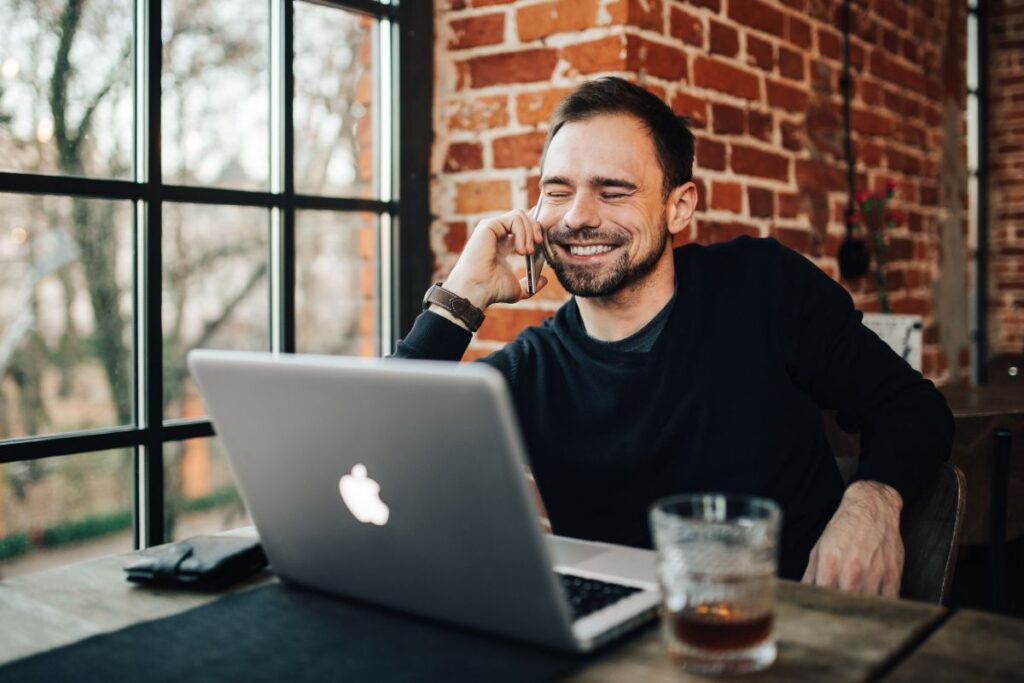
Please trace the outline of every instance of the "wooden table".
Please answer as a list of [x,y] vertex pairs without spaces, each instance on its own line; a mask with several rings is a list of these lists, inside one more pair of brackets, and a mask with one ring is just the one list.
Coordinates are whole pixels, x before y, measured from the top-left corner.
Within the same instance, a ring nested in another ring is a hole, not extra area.
[[[956,613],[950,620],[948,610],[929,604],[857,596],[780,581],[777,617],[780,659],[771,670],[742,679],[749,681],[875,681],[890,674],[912,681],[918,672],[938,671],[953,681],[957,673],[1006,672],[1021,677],[1024,622],[969,612]],[[220,598],[215,595],[135,587],[124,580],[122,568],[135,557],[131,552],[0,582],[0,664],[99,634],[114,631],[139,622],[177,614]],[[649,682],[703,680],[686,676],[667,659],[657,628],[653,628],[607,651],[598,661],[569,679],[575,683]],[[266,572],[233,590],[246,590],[276,580]],[[230,533],[250,536],[251,528]]]

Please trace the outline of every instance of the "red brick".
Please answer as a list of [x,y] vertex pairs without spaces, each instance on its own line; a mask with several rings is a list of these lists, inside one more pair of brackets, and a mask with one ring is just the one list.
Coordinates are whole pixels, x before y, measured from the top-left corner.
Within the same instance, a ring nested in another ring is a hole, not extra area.
[[883,39],[882,43],[885,50],[894,55],[900,54],[900,38],[896,31],[889,29],[885,29],[882,33]]
[[703,180],[699,178],[694,178],[693,181],[697,189],[697,201],[696,212],[705,212],[707,209],[707,192],[705,184]]
[[[926,83],[920,72],[915,69],[908,68],[899,62],[889,57],[885,51],[877,49],[872,51],[870,62],[870,72],[877,77],[901,87],[912,92],[922,93],[926,88]],[[853,51],[851,51],[851,63],[852,61]]]
[[686,80],[687,72],[687,56],[681,49],[654,42],[637,36],[629,35],[627,39],[627,69],[645,73],[671,81]]
[[923,184],[921,187],[921,203],[926,206],[938,206],[939,202],[939,188],[934,185],[927,185]]
[[797,46],[806,49],[811,47],[812,40],[811,25],[807,22],[792,15],[786,16],[786,36],[788,41]]
[[808,253],[811,239],[811,231],[804,229],[797,229],[774,226],[770,231],[770,235],[787,247],[801,253]]
[[742,213],[742,188],[740,184],[731,182],[719,181],[712,181],[711,208],[714,209],[728,211],[735,213]]
[[919,60],[919,56],[917,43],[913,39],[904,38],[902,42],[902,51],[905,58],[912,63],[917,63]]
[[689,4],[693,6],[705,7],[717,13],[721,10],[720,0],[690,0]]
[[672,7],[670,17],[669,29],[670,35],[692,45],[703,47],[703,26],[699,18],[677,7]]
[[511,186],[509,182],[504,180],[491,180],[487,181],[469,181],[456,184],[455,209],[457,214],[473,214],[494,211],[508,210],[511,205]]
[[780,218],[794,218],[799,215],[801,200],[800,195],[795,193],[779,193],[778,197],[779,211]]
[[623,40],[621,36],[614,35],[592,41],[568,46],[562,49],[561,57],[570,63],[575,72],[583,74],[605,71],[620,70],[624,68],[625,64],[622,54],[623,48]]
[[444,237],[444,243],[446,250],[450,253],[461,253],[467,240],[467,225],[465,221],[446,222],[447,230]]
[[858,43],[851,41],[850,48],[850,61],[852,69],[856,71],[863,71],[866,64],[866,53],[864,48]]
[[479,143],[457,142],[449,145],[443,168],[446,173],[453,173],[468,170],[475,170],[483,168],[482,147]]
[[892,23],[898,28],[905,29],[908,27],[908,18],[907,11],[898,0],[880,0],[874,4],[874,8],[878,15]]
[[698,167],[707,170],[726,170],[726,148],[724,144],[703,138],[697,138],[696,143],[696,158]]
[[729,18],[739,23],[765,32],[781,38],[784,34],[784,14],[773,7],[759,0],[730,0],[728,7],[728,14]]
[[481,56],[467,60],[471,86],[477,88],[502,84],[540,81],[550,79],[559,57],[554,49],[532,49]]
[[625,23],[638,29],[655,31],[664,34],[663,18],[664,14],[662,0],[629,0],[628,9],[628,19]]
[[709,44],[710,52],[714,54],[720,54],[731,57],[736,56],[739,50],[739,41],[738,32],[733,28],[727,25],[712,19],[710,22],[710,35]]
[[838,166],[819,159],[796,159],[795,173],[797,185],[803,189],[820,189],[829,191],[842,192],[846,190],[846,181],[844,173]]
[[571,89],[553,89],[523,94],[516,96],[516,114],[518,122],[524,124],[535,124],[547,122],[558,105],[569,93]]
[[819,27],[817,30],[819,52],[823,56],[835,60],[839,60],[841,56],[841,38],[832,28]]
[[522,167],[527,168],[539,165],[546,136],[545,132],[531,132],[497,138],[492,143],[494,168],[501,168]]
[[779,46],[778,57],[780,73],[785,77],[797,80],[803,80],[804,76],[804,54]]
[[448,109],[448,127],[454,130],[468,130],[477,131],[504,127],[508,125],[508,102],[505,96],[489,96],[466,101],[450,102]]
[[763,112],[752,110],[747,112],[748,124],[748,132],[750,136],[763,141],[771,141],[774,128],[772,114],[769,112]]
[[597,24],[598,4],[597,0],[556,0],[519,8],[516,12],[516,24],[519,41],[526,42],[558,33],[581,31]]
[[716,60],[703,57],[698,57],[694,62],[694,81],[695,85],[715,90],[750,100],[758,100],[760,96],[760,89],[759,78],[753,73]]
[[746,47],[747,57],[746,61],[748,65],[755,66],[765,71],[772,71],[774,67],[775,62],[773,45],[769,42],[761,39],[751,34],[748,34]]
[[686,117],[692,128],[702,129],[706,127],[708,118],[707,115],[707,102],[701,98],[689,95],[679,91],[670,103],[673,110],[677,115]]
[[892,170],[899,171],[909,175],[916,176],[921,175],[921,162],[920,158],[913,155],[907,154],[891,148],[888,153],[888,167]]
[[881,86],[874,82],[865,80],[860,80],[855,83],[861,99],[865,104],[874,105],[880,105],[883,101],[884,95],[884,91]]
[[527,202],[528,206],[532,207],[535,206],[540,196],[540,175],[537,174],[527,175],[526,182]]
[[774,195],[771,190],[757,187],[748,187],[748,196],[749,216],[756,218],[771,218],[774,214]]
[[834,83],[833,79],[834,77],[833,70],[824,60],[813,60],[811,66],[811,84],[813,89],[817,92],[828,95],[836,91],[837,87]]
[[723,104],[712,104],[712,113],[713,129],[715,133],[722,134],[743,134],[745,129],[744,120],[744,111],[734,106]]
[[782,137],[782,144],[785,149],[797,151],[803,149],[807,143],[807,138],[805,130],[803,126],[787,121],[781,121],[780,126]]
[[485,321],[477,333],[477,339],[486,340],[511,341],[526,327],[539,325],[548,317],[553,314],[553,311],[521,307],[498,308],[493,307],[488,310]]
[[783,181],[789,181],[789,159],[778,154],[743,145],[733,144],[731,152],[731,167],[733,171],[740,174],[768,178]]
[[711,243],[727,241],[743,235],[755,237],[760,237],[760,231],[757,227],[733,221],[728,222],[701,220],[698,225],[698,241],[702,243]]
[[869,135],[885,136],[889,134],[891,129],[891,119],[867,109],[853,108],[851,111],[851,125],[854,131]]
[[767,97],[769,105],[773,107],[779,107],[790,111],[797,112],[803,111],[807,108],[808,97],[807,93],[803,90],[776,81],[768,80],[766,82]]
[[449,24],[452,34],[448,44],[448,48],[454,50],[502,43],[504,34],[505,14],[490,14],[454,20]]

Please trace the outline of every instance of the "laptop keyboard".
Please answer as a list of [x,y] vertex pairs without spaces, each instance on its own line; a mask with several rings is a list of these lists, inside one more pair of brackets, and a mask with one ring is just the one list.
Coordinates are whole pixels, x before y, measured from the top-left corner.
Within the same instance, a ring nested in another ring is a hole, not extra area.
[[558,573],[571,608],[573,621],[578,620],[635,593],[640,592],[638,588],[570,575]]

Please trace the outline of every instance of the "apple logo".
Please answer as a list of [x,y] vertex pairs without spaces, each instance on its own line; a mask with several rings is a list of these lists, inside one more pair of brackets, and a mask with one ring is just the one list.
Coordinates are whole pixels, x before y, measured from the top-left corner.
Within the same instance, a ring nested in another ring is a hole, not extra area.
[[379,497],[380,487],[376,481],[368,477],[366,467],[361,464],[356,464],[352,469],[351,474],[343,475],[339,482],[339,490],[344,503],[356,519],[363,523],[370,523],[381,526],[387,523],[390,513],[389,508]]

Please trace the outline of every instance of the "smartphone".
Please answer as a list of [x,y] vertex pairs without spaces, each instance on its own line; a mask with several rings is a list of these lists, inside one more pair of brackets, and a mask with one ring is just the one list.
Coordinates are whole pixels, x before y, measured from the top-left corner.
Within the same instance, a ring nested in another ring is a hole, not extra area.
[[[532,296],[536,293],[537,282],[544,263],[544,254],[543,245],[534,243],[535,250],[532,255],[526,255],[526,268],[527,290],[529,295]],[[538,220],[543,200],[542,194],[535,208],[533,214],[533,220]]]

